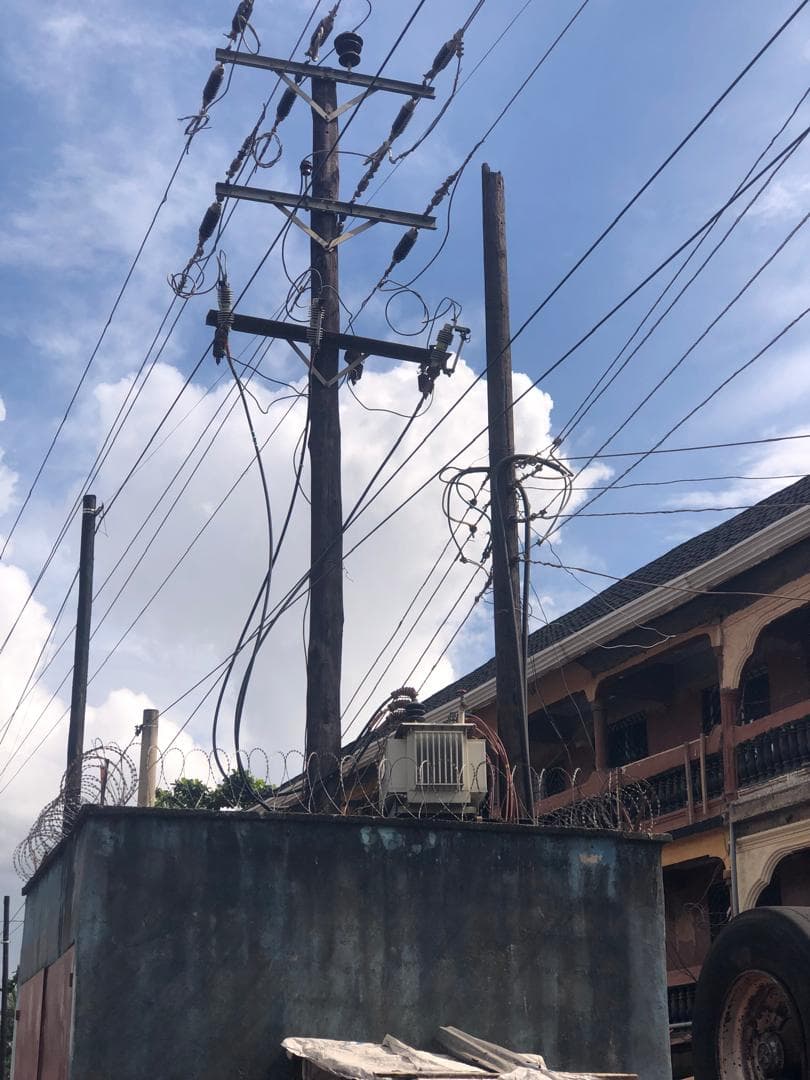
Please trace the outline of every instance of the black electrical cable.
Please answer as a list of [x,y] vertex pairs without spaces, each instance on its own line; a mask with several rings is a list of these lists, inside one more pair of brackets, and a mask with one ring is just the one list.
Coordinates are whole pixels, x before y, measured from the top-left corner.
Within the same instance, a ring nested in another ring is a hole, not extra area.
[[[800,6],[804,6],[804,4],[803,4]],[[789,21],[788,20],[788,22],[789,22]],[[781,31],[780,30],[780,32],[781,32]]]
[[652,447],[643,450],[621,451],[616,451],[595,455],[591,454],[581,455],[567,455],[567,461],[585,460],[590,458],[609,459],[625,457],[645,457],[655,454],[664,454],[705,451],[710,450],[765,445],[806,439],[810,439],[810,432],[790,435],[771,436],[742,440],[701,444],[690,446],[663,448]]
[[[95,637],[146,556],[210,451],[214,443],[239,400],[232,405],[180,490],[174,498],[169,508],[144,548],[113,599],[99,618],[95,619],[91,640]],[[146,516],[141,521],[129,542],[94,594],[94,604],[123,563],[136,541],[142,537],[149,522],[200,444],[205,435],[227,403],[227,396],[220,404],[205,426],[195,446],[184,458]],[[65,646],[72,638],[75,625],[62,640],[31,686],[31,691],[39,683]],[[16,713],[29,692],[28,685],[15,707],[12,718]],[[42,652],[36,661],[29,678],[29,684],[36,671]],[[265,355],[270,346],[271,342],[264,346]],[[261,341],[256,348],[256,353],[263,346]],[[68,599],[66,595],[62,608]],[[0,733],[0,744],[3,737]]]
[[[603,451],[632,421],[651,399],[666,383],[732,308],[745,294],[810,219],[810,211],[794,226],[788,232],[784,238],[760,265],[746,280],[742,286],[679,357],[635,406],[601,445],[597,453]],[[592,463],[588,462],[579,469],[579,475]]]
[[[253,463],[253,458],[239,475],[181,554],[95,670],[87,681],[91,684],[107,664],[185,560],[192,549],[201,538],[214,519],[249,471]],[[42,711],[22,741],[27,739],[46,714],[49,708],[70,676],[72,667],[67,672]],[[268,445],[270,441],[297,403],[297,399],[288,408],[263,443],[262,449]],[[68,714],[69,708],[57,720],[45,737],[46,740],[52,732]],[[4,773],[12,757],[16,755],[20,747],[19,745],[0,769],[0,778]],[[126,582],[131,578],[132,570]],[[42,741],[33,752],[41,746]]]
[[[657,487],[709,482],[752,481],[778,481],[803,479],[809,474],[803,473],[754,475],[735,474],[689,477],[632,482],[628,484],[606,485],[588,485],[576,487],[578,492],[608,490],[623,490],[642,487]],[[549,487],[543,488],[526,484],[528,490],[543,491],[559,491],[557,487]]]
[[[808,126],[796,138],[751,179],[682,244],[619,301],[521,393],[514,399],[513,406],[517,404],[539,385],[543,378],[566,360],[595,334],[602,326],[620,310],[703,232],[708,225],[720,215],[798,144],[806,139],[810,131]],[[443,415],[437,421],[412,453],[417,453],[486,375],[487,365],[475,378]],[[486,435],[488,428],[484,427],[459,449],[450,461],[445,463],[424,482],[409,498],[414,497],[458,457]],[[396,470],[384,486],[391,482],[400,470]]]
[[161,210],[168,200],[169,194],[179,171],[185,155],[185,148],[176,163],[160,200],[117,294],[110,311],[76,385],[44,455],[38,467],[28,491],[3,542],[0,552],[1,561],[39,481],[103,342],[156,223]]
[[[67,517],[53,545],[45,563],[38,574],[21,610],[18,614],[4,641],[0,646],[0,653],[1,655],[6,646],[10,637],[14,631],[49,567],[59,547],[65,538],[69,529],[70,523],[75,513],[81,504],[82,494],[87,489],[86,485],[90,484],[97,475],[106,460],[113,445],[120,433],[126,420],[131,413],[134,406],[144,387],[149,375],[154,368],[157,360],[165,347],[175,328],[180,317],[185,309],[186,300],[181,307],[163,343],[159,352],[153,362],[146,377],[141,383],[133,401],[129,406],[127,413],[118,428],[118,432],[112,436],[112,441],[108,442],[118,420],[121,414],[121,408],[115,419],[99,451],[82,488],[77,496],[72,508],[68,513]],[[68,407],[69,412],[81,387],[81,385],[98,350],[109,326],[127,283],[133,271],[142,251],[150,232],[147,232],[135,260],[130,269],[127,279],[118,297],[100,337],[93,352],[80,382]],[[127,482],[138,468],[154,438],[160,430],[182,394],[185,390],[192,380],[194,375],[205,358],[205,353],[204,355],[181,390],[180,394],[170,406],[168,411],[159,425],[158,429],[148,443],[146,448],[138,459],[133,469],[124,481],[124,485]],[[153,340],[145,357],[138,374],[142,371],[145,365],[163,326],[171,311],[176,299],[176,296],[172,301],[164,316]],[[317,1],[301,34],[293,49],[293,54],[300,44],[316,11],[322,0]],[[163,202],[159,206],[151,223],[149,229],[151,231],[161,207],[168,197],[168,192],[179,168],[181,158],[176,167],[171,181],[164,194]],[[227,219],[220,227],[217,239],[218,242],[237,207],[234,206]],[[265,113],[281,81],[282,80],[278,79],[273,90],[264,105]],[[40,474],[44,467],[58,437],[59,431],[57,432],[40,469]],[[24,509],[23,505],[11,530],[13,531]],[[105,509],[105,513],[109,511],[112,504],[109,501]],[[33,486],[26,499],[26,505],[33,491]],[[67,412],[59,429],[60,431],[67,417]],[[120,487],[113,500],[120,494],[121,489]],[[11,533],[6,538],[6,543],[11,539]],[[245,168],[246,163],[243,163],[240,172]],[[0,552],[0,558],[2,558],[2,552]],[[6,550],[4,544],[3,552]],[[210,258],[213,252],[207,257]],[[129,391],[126,397],[129,398]],[[276,245],[271,245],[271,249]],[[269,250],[265,258],[269,255]],[[263,265],[263,260],[259,268]],[[259,122],[261,124],[261,116]]]
[[[383,645],[358,684],[343,710],[344,717],[378,664],[389,648],[415,606],[421,594],[440,565],[443,558],[454,542],[456,532],[464,525],[470,526],[466,521],[456,525],[437,558],[413,596],[389,637]],[[446,569],[438,583],[425,602],[395,651],[386,662],[386,667],[343,731],[344,735],[349,731],[366,709],[391,667],[406,645],[445,582],[450,569],[459,558],[458,552],[451,560],[450,566]],[[478,525],[485,514],[485,509],[478,509]],[[472,535],[468,535],[466,544],[472,539]]]
[[[751,503],[739,505],[701,506],[696,507],[684,506],[636,510],[621,510],[597,512],[577,511],[556,515],[560,518],[593,518],[651,516],[662,515],[706,513],[723,513],[731,511],[737,512],[753,509],[760,505]],[[778,509],[800,509],[809,503],[775,503],[769,504],[769,508]]]
[[[259,471],[267,521],[268,537],[268,564],[264,582],[261,591],[261,610],[260,625],[265,621],[269,604],[270,592],[275,554],[274,549],[272,512],[269,488],[263,461],[244,388],[233,364],[229,352],[226,352],[227,360],[237,386]],[[252,672],[260,647],[260,637],[257,635],[240,687],[235,710],[234,735],[237,768],[241,779],[253,794],[253,790],[242,763],[239,742],[243,705]],[[221,763],[215,737],[212,746],[215,761],[223,775],[227,775]],[[227,680],[223,680],[223,684],[220,694],[220,705],[227,685]],[[250,622],[246,622],[240,641],[248,631]]]
[[668,430],[654,445],[652,449],[644,453],[639,460],[632,463],[610,483],[605,486],[605,490],[597,493],[569,516],[569,520],[581,515],[590,506],[601,498],[619,482],[645,460],[648,456],[714,398],[732,381],[755,363],[775,345],[810,312],[810,306],[799,312],[776,334],[748,360],[736,368],[707,395]]
[[550,301],[584,262],[592,254],[647,190],[709,119],[717,109],[807,5],[808,0],[802,0],[798,5],[725,89],[637,191],[586,250],[522,323],[511,337],[509,344],[513,344],[524,332]]
[[[655,582],[639,578],[632,574],[621,577],[605,572],[574,565],[568,565],[559,560],[557,562],[534,560],[535,564],[566,571],[586,574],[606,579],[618,583],[638,585],[646,589],[671,591],[692,596],[742,597],[756,599],[775,599],[793,603],[797,602],[806,603],[808,597],[775,592],[766,593],[748,590],[739,590],[722,588],[708,589],[700,589],[683,585],[676,585],[669,582]],[[800,508],[802,504],[796,504],[796,509]]]
[[[443,238],[437,250],[423,268],[407,282],[404,288],[410,288],[429,268],[439,257],[449,239],[452,204],[462,175],[466,167],[500,122],[507,114],[517,99],[575,22],[590,0],[583,0],[577,9],[543,54],[483,135],[474,145],[457,170],[446,179],[443,186],[449,188],[449,199],[446,226]],[[364,299],[355,315],[349,323],[351,327],[375,294],[385,284],[394,265],[402,259],[396,255],[399,249],[399,244],[388,270]],[[443,188],[439,188],[432,199],[427,212],[434,208],[441,199],[439,194]],[[408,250],[413,246],[414,237]]]
[[[719,223],[719,218],[703,234],[659,294],[625,343],[566,423],[562,425],[555,442],[558,446],[571,434],[610,387],[668,315],[725,243],[759,198],[768,189],[797,148],[786,156],[764,181],[707,256],[644,336],[620,364],[621,357],[630,346],[664,298]],[[786,129],[810,93],[808,88],[749,168],[737,187],[746,182],[777,140]]]

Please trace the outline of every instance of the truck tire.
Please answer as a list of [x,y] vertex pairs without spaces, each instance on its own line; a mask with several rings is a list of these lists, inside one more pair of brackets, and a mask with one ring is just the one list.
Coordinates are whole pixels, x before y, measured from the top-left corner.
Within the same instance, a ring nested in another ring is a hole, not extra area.
[[766,907],[748,910],[732,920],[715,941],[702,968],[695,997],[692,1032],[695,1080],[810,1080],[810,908]]

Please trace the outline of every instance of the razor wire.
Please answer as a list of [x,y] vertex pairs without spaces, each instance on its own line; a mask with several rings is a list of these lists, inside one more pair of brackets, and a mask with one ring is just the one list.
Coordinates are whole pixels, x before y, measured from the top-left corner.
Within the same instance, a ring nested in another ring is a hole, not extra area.
[[83,806],[123,806],[128,804],[135,795],[138,781],[137,769],[125,750],[113,743],[98,743],[84,753],[63,774],[58,795],[43,808],[26,837],[16,848],[13,855],[13,865],[18,875],[25,880],[31,879],[47,856],[71,833]]

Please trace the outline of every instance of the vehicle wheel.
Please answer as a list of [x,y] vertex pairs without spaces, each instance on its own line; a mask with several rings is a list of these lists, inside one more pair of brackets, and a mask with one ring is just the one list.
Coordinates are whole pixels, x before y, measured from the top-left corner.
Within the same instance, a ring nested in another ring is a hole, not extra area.
[[773,907],[748,910],[732,920],[715,941],[702,968],[695,999],[692,1031],[695,1080],[810,1080],[810,908]]

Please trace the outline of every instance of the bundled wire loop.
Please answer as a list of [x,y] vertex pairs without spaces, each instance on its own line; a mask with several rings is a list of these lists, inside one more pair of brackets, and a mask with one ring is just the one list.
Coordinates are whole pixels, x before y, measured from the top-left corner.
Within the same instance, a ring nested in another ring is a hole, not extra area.
[[222,200],[218,197],[207,209],[199,226],[197,244],[195,251],[181,272],[170,276],[168,280],[171,287],[178,297],[187,298],[200,292],[204,281],[204,268],[201,264],[204,254],[206,242],[212,237],[220,222],[222,213]]

